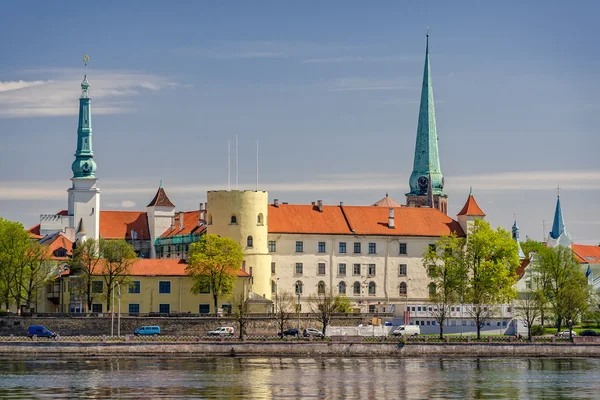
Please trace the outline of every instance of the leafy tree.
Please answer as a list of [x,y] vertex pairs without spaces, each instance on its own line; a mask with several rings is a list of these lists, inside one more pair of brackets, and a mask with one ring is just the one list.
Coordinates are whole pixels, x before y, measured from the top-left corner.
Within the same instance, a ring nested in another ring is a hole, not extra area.
[[248,294],[244,292],[240,292],[231,296],[231,304],[232,308],[231,312],[233,317],[238,325],[239,338],[242,339],[246,332],[246,327],[249,319],[250,309],[250,304]]
[[112,240],[100,239],[99,245],[101,253],[103,257],[100,264],[100,272],[107,287],[106,304],[108,312],[111,308],[111,297],[114,285],[118,284],[120,285],[127,282],[131,267],[136,260],[137,256],[133,247],[124,240]]
[[322,324],[322,332],[325,336],[326,328],[330,323],[333,314],[347,311],[350,307],[349,300],[343,296],[334,293],[332,288],[328,288],[325,286],[321,286],[315,295],[310,295],[308,299],[309,305],[311,312],[316,315],[316,319]]
[[44,288],[52,272],[56,266],[54,262],[50,260],[50,254],[47,247],[39,244],[37,241],[30,241],[25,254],[24,263],[18,277],[15,281],[19,286],[16,292],[19,293],[18,307],[20,307],[21,301],[26,308],[30,309],[32,304],[38,296],[39,291]]
[[539,281],[544,295],[548,302],[555,317],[556,326],[559,332],[564,321],[575,320],[577,315],[585,311],[587,307],[589,296],[589,290],[586,278],[570,248],[560,246],[553,248],[546,248],[536,255],[534,265],[534,273]]
[[545,247],[543,243],[534,240],[530,238],[529,238],[523,242],[521,242],[521,248],[527,258],[529,257],[531,252],[538,253],[542,251],[546,248]]
[[532,328],[535,322],[541,315],[541,310],[540,303],[543,295],[540,291],[535,290],[522,293],[516,303],[516,315],[523,320],[528,330],[528,337],[531,337],[532,333]]
[[424,255],[423,264],[426,269],[428,277],[431,279],[429,296],[431,302],[435,305],[433,313],[435,319],[439,326],[440,338],[443,338],[443,334],[444,324],[450,315],[450,306],[460,300],[460,294],[461,282],[465,274],[465,254],[463,250],[465,242],[464,238],[459,238],[453,233],[450,237],[443,237],[435,243],[435,246],[431,246]]
[[189,263],[186,269],[188,275],[192,277],[194,281],[192,289],[192,293],[205,293],[209,291],[213,294],[215,313],[218,305],[218,298],[223,295],[232,293],[237,277],[237,272],[240,268],[243,258],[241,246],[235,241],[229,238],[223,237],[213,234],[206,234],[201,237],[200,241],[194,243],[190,246],[189,259]]
[[16,298],[20,300],[22,298],[20,288],[16,287],[15,282],[26,262],[25,258],[27,249],[29,244],[29,234],[20,223],[15,222],[0,218],[0,302],[5,305],[6,310],[8,310],[12,300]]
[[77,284],[71,285],[85,300],[88,312],[91,312],[94,295],[92,288],[93,277],[98,271],[102,262],[99,249],[99,242],[90,237],[75,248],[70,266],[72,276],[77,276],[77,278],[72,278],[74,283],[77,281]]
[[281,337],[288,323],[294,315],[296,311],[295,296],[289,291],[283,291],[277,294],[276,304],[275,315],[277,325],[277,329]]
[[488,222],[481,220],[476,220],[466,240],[463,271],[464,275],[461,281],[464,286],[465,302],[472,305],[468,310],[469,314],[475,321],[477,329],[477,338],[480,339],[481,329],[487,320],[494,315],[494,305],[510,301],[516,297],[516,290],[513,286],[516,282],[516,270],[520,263],[519,260],[517,243],[512,239],[510,233],[501,228],[493,230]]

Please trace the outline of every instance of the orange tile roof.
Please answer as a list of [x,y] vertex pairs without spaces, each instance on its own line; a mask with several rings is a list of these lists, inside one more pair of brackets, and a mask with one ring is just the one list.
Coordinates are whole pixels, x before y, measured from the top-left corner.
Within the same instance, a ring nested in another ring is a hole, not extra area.
[[457,215],[477,216],[481,216],[483,217],[487,215],[481,210],[481,209],[478,205],[473,195],[469,195],[469,196],[465,204],[462,209]]
[[40,224],[38,224],[28,229],[30,239],[40,239],[44,237],[41,235],[40,234]]
[[600,246],[584,245],[573,244],[572,249],[578,262],[583,263],[596,264],[600,264]]
[[136,231],[138,240],[150,240],[148,221],[146,212],[134,211],[100,211],[100,236],[107,239],[130,239],[132,230]]
[[180,212],[175,214],[174,223],[173,229],[170,228],[166,231],[159,237],[163,238],[181,235],[186,235],[198,233],[201,233],[207,228],[203,225],[198,226],[198,222],[200,214],[199,210],[184,212],[184,216],[183,221],[184,225],[182,230],[179,227]]
[[[188,276],[185,270],[188,264],[182,260],[176,259],[137,259],[133,264],[130,269],[128,276]],[[237,277],[250,277],[249,274],[241,269],[237,271]],[[98,267],[97,270],[100,271],[102,267]]]
[[162,187],[159,187],[159,188],[156,194],[153,199],[147,206],[148,207],[156,206],[169,207],[175,207],[175,206],[170,200],[167,195],[165,191]]
[[525,270],[530,263],[532,261],[529,259],[523,259],[520,266],[517,268],[516,273],[519,279],[524,275],[525,271]]
[[448,235],[455,231],[458,236],[465,236],[459,223],[436,209],[428,208],[395,207],[395,229],[388,228],[389,208],[374,206],[322,206],[323,211],[319,212],[317,206],[305,205],[281,205],[277,207],[270,205],[269,212],[269,233],[289,233],[367,235],[418,236],[434,237]]

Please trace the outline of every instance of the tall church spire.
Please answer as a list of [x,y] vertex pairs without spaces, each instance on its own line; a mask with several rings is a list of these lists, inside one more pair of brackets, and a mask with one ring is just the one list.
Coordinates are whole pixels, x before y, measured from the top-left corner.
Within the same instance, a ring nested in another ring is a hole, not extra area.
[[[409,182],[411,191],[407,195],[407,205],[416,207],[425,206],[427,202],[426,196],[431,185],[431,194],[436,198],[435,207],[446,213],[446,195],[443,190],[444,180],[441,171],[438,150],[438,138],[436,128],[434,101],[430,70],[429,51],[428,42],[429,34],[427,34],[426,52],[421,95],[413,169]],[[424,196],[424,199],[419,199]]]
[[552,229],[549,236],[553,239],[558,239],[561,234],[565,231],[565,226],[560,201],[560,197],[558,194]]
[[95,178],[96,165],[93,159],[92,138],[91,110],[89,92],[90,85],[87,79],[87,64],[90,60],[86,55],[83,60],[86,66],[86,73],[81,84],[81,94],[79,104],[79,115],[77,141],[77,149],[75,155],[76,158],[72,164],[73,178]]

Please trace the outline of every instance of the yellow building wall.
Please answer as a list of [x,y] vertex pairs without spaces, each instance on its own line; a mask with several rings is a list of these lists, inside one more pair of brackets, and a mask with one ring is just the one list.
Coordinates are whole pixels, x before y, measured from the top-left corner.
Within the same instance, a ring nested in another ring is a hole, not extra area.
[[[271,256],[268,251],[268,193],[264,191],[208,191],[207,196],[207,233],[230,238],[238,242],[242,246],[244,258],[244,269],[252,275],[252,292],[271,300]],[[252,246],[248,246],[248,237],[252,237]],[[232,223],[232,217],[235,217],[235,223]]]

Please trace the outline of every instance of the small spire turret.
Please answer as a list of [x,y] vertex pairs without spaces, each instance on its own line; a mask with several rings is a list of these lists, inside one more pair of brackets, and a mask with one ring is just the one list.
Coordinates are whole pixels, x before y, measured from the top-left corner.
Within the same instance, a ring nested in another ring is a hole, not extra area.
[[87,79],[87,65],[90,60],[87,55],[83,57],[83,61],[86,67],[86,73],[81,84],[82,91],[80,98],[77,149],[75,155],[76,158],[72,165],[73,178],[90,178],[95,179],[96,164],[93,159],[92,138],[91,110],[89,92],[90,85]]

